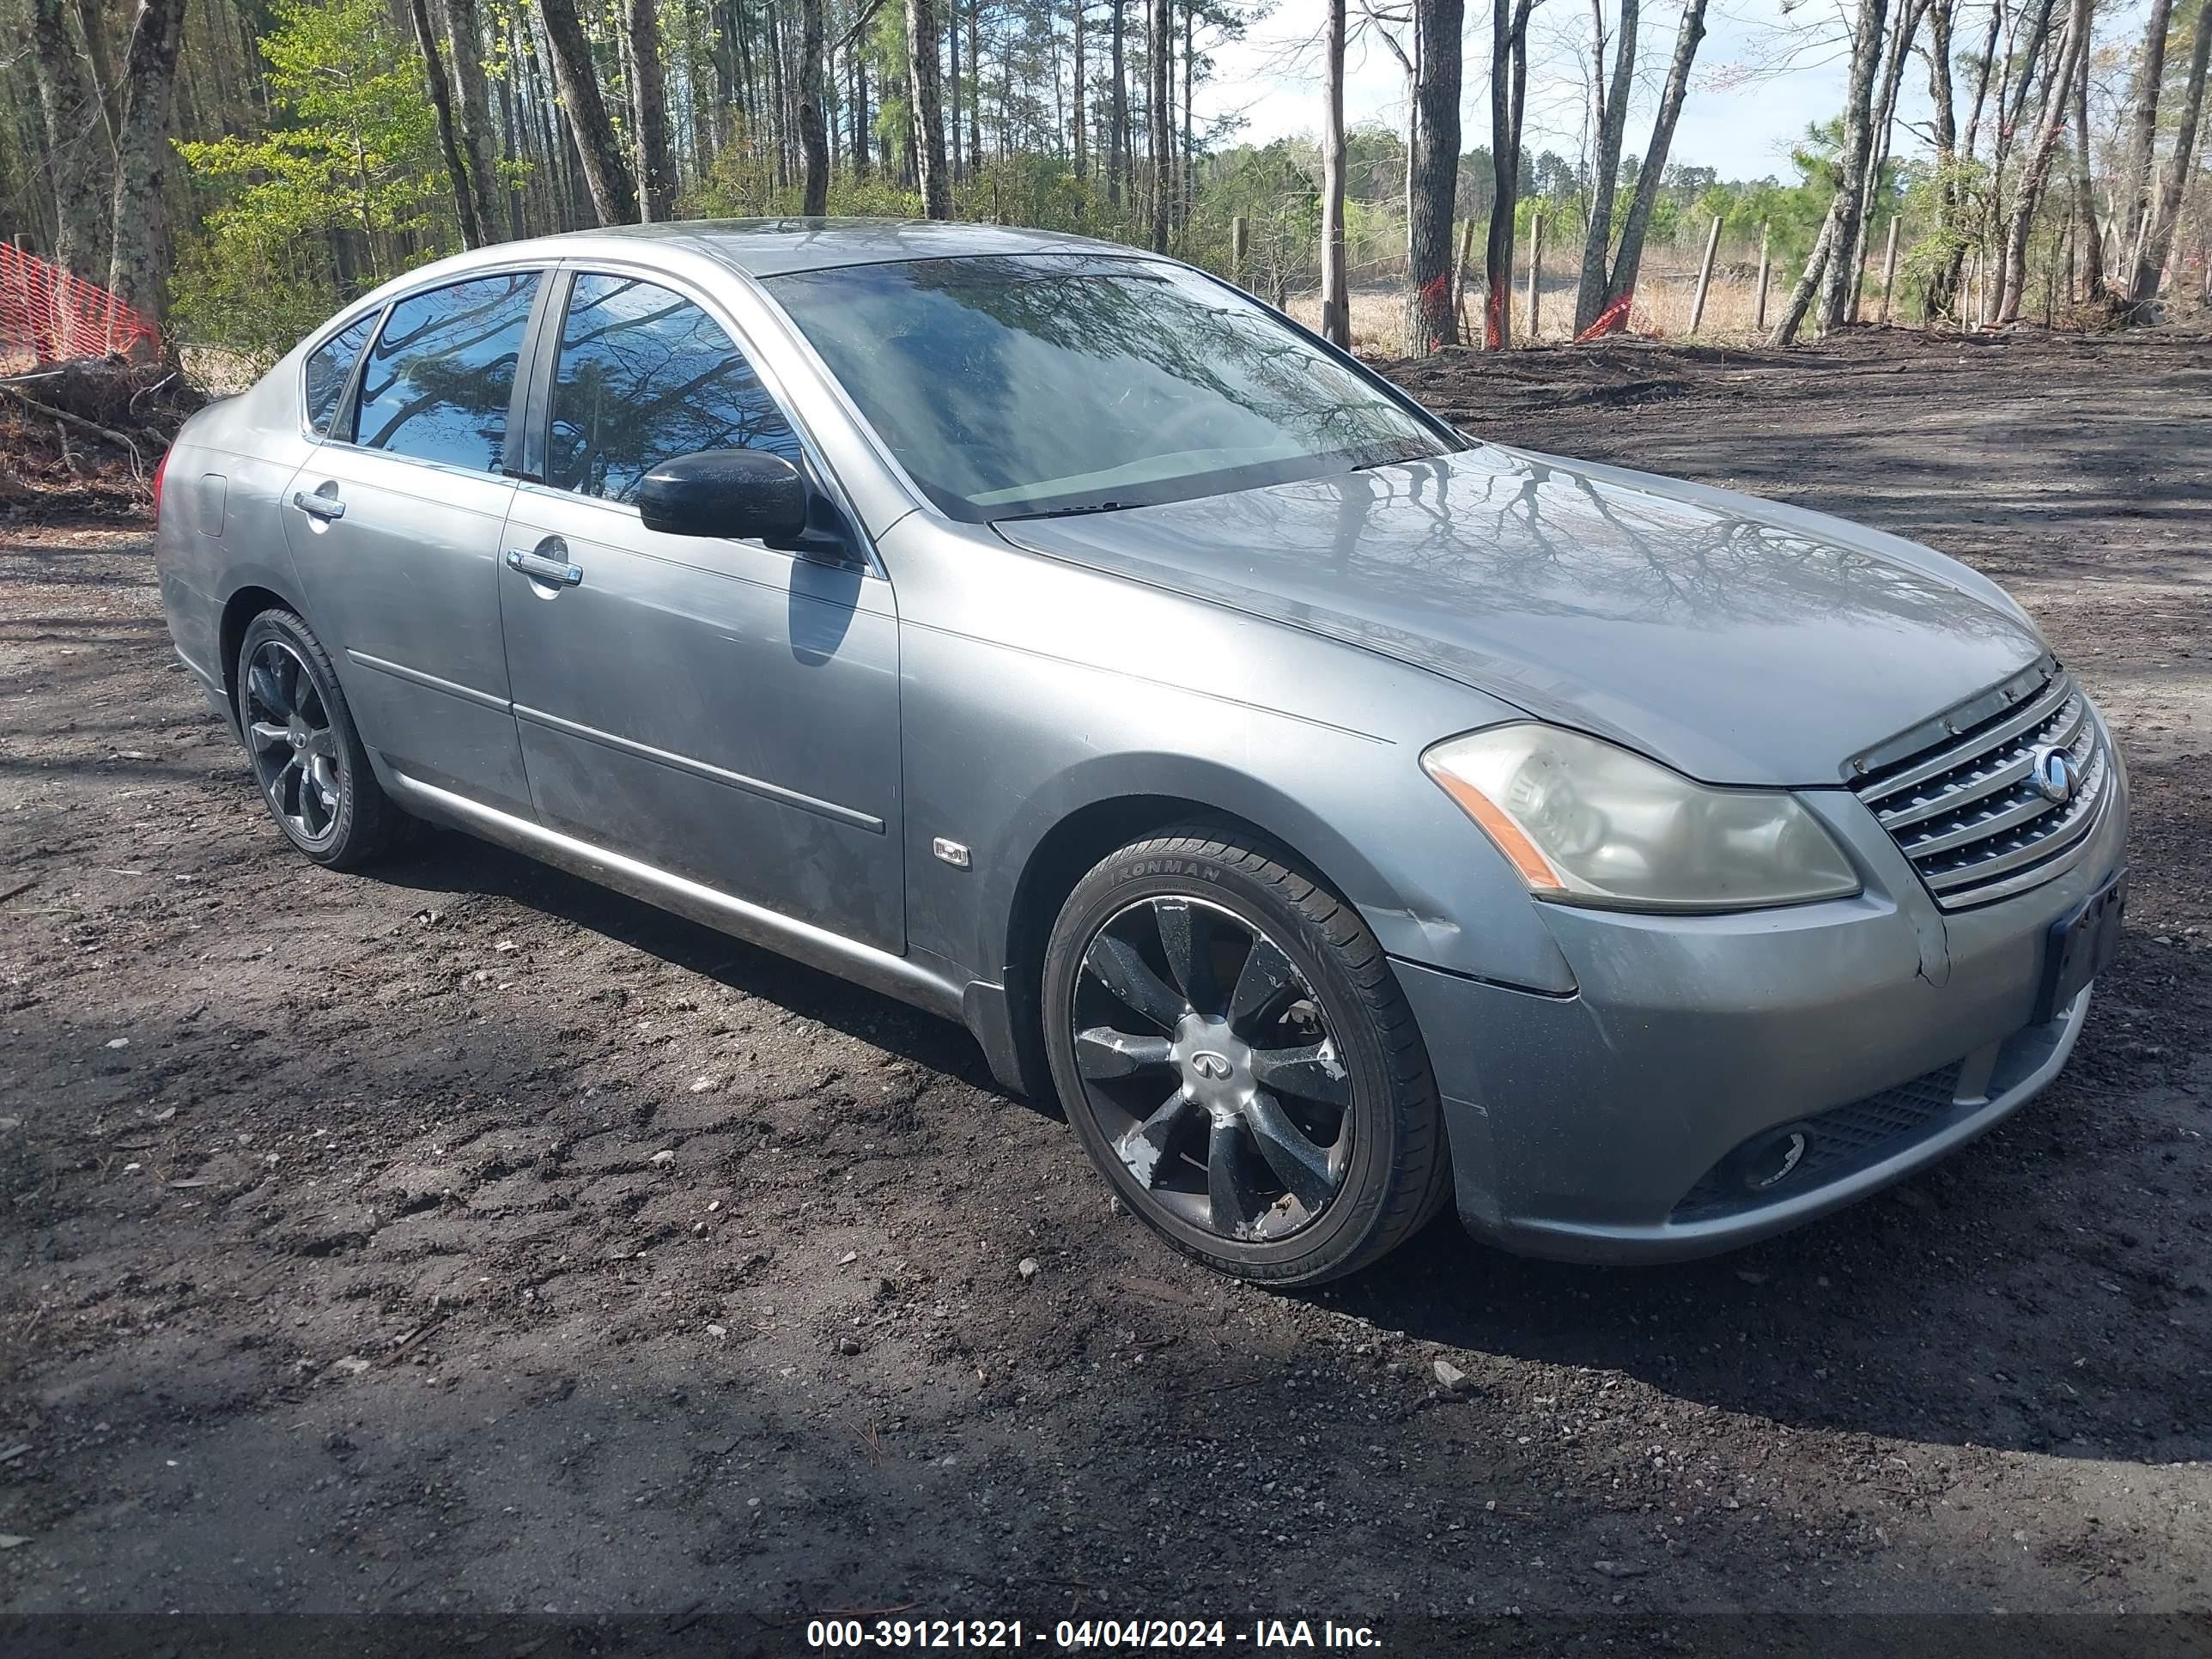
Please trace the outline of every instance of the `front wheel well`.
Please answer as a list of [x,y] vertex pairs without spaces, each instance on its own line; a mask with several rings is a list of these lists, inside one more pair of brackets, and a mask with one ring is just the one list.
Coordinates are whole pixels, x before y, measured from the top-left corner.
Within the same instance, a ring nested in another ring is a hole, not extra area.
[[270,589],[247,586],[233,593],[225,603],[218,633],[222,684],[234,720],[238,713],[237,659],[246,631],[254,617],[271,609],[295,610],[289,601]]

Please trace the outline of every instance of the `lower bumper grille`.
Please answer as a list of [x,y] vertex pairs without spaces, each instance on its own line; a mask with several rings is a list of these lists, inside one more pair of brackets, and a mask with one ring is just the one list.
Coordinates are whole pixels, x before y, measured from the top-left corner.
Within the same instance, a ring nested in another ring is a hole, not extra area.
[[1851,762],[1850,787],[1877,816],[1941,906],[1948,909],[1991,902],[2039,884],[2062,872],[2094,829],[2112,786],[2116,766],[2086,698],[2068,674],[2046,659],[2014,679]]

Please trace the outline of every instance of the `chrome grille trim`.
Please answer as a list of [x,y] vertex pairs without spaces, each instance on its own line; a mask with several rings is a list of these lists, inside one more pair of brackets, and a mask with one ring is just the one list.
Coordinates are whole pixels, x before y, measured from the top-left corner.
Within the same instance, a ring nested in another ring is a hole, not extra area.
[[[1917,730],[1930,737],[1926,747],[1911,750],[1893,738],[1875,766],[1864,756],[1850,766],[1855,793],[1867,803],[1941,906],[1949,910],[1992,902],[2037,885],[2071,867],[2107,805],[2115,767],[2085,696],[2065,672],[2049,663],[2038,665],[2042,679],[2017,679]],[[2036,754],[2045,747],[2063,750],[2080,778],[2070,800],[2053,803],[2038,790],[2033,779]]]

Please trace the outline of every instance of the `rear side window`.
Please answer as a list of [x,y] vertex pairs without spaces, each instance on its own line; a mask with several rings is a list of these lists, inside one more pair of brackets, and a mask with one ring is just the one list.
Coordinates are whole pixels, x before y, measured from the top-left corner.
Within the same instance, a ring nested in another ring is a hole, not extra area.
[[480,471],[496,471],[502,463],[509,403],[538,276],[534,272],[505,274],[469,281],[410,297],[395,305],[365,364],[355,441],[369,448]]
[[339,331],[309,356],[305,368],[305,406],[308,426],[316,435],[325,435],[332,430],[333,420],[362,347],[374,328],[380,313],[373,311]]
[[664,288],[629,277],[585,273],[575,277],[567,309],[552,394],[548,482],[555,487],[622,502],[633,501],[644,474],[663,460],[705,449],[763,448],[799,465],[801,449],[795,434],[728,334],[701,307]]

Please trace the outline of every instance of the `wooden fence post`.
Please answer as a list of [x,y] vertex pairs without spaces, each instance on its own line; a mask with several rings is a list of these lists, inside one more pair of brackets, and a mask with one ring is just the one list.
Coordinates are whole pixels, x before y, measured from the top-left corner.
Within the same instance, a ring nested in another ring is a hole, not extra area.
[[1721,216],[1716,215],[1712,222],[1704,253],[1693,301],[1688,331],[1692,336],[1698,332],[1707,297],[1723,222]]
[[1531,244],[1527,289],[1528,340],[1532,345],[1537,342],[1540,328],[1540,286],[1543,246],[1544,216],[1540,208],[1532,211]]
[[1762,221],[1760,229],[1759,253],[1754,310],[1754,330],[1761,333],[1765,331],[1768,290],[1771,273],[1770,245],[1770,227],[1767,222]]
[[1892,300],[1897,261],[1899,227],[1901,215],[1893,211],[1888,228],[1883,278],[1883,291],[1880,318],[1881,324],[1884,326],[1890,325],[1892,314]]
[[1240,287],[1245,286],[1245,270],[1249,246],[1249,222],[1244,216],[1237,216],[1232,217],[1231,280]]
[[1462,337],[1471,343],[1480,344],[1470,326],[1466,304],[1465,285],[1470,261],[1475,222],[1470,218],[1464,225],[1460,243],[1458,262],[1455,270],[1455,307]]

